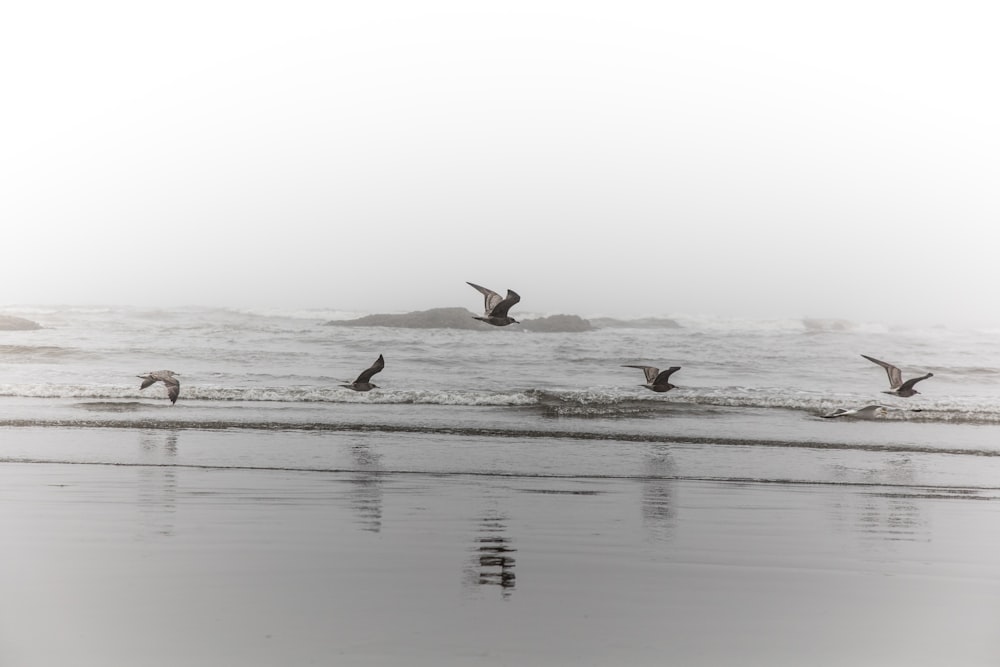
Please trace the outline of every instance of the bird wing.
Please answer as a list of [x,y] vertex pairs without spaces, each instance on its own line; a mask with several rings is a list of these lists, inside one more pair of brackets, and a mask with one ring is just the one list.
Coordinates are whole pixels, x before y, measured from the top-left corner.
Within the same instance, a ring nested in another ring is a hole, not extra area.
[[912,389],[915,384],[921,381],[933,376],[933,373],[927,373],[926,375],[914,378],[911,379],[900,385],[899,391],[904,391]]
[[140,390],[144,389],[154,384],[157,380],[154,378],[146,376],[138,376],[143,378],[143,382],[141,383]]
[[382,353],[380,355],[373,365],[361,373],[355,381],[355,383],[365,383],[369,382],[372,376],[383,370],[384,366],[384,359]]
[[484,295],[484,313],[488,316],[494,313],[490,312],[503,300],[499,294],[489,289],[467,281],[468,284]]
[[515,292],[508,289],[506,298],[494,305],[490,314],[490,315],[498,317],[506,317],[508,312],[511,307],[520,301],[520,296]]
[[172,403],[175,403],[179,395],[180,387],[179,380],[171,376],[161,378],[167,388],[168,397]]
[[670,375],[677,371],[682,367],[675,366],[663,371],[655,376],[655,379],[650,381],[653,384],[659,385],[668,383]]
[[659,369],[651,366],[635,365],[624,365],[623,367],[637,368],[643,370],[647,383],[653,384],[659,373]]
[[825,418],[834,418],[844,416],[853,416],[867,418],[878,415],[880,410],[885,410],[884,406],[875,404],[865,406],[861,408],[853,409],[849,409],[839,408],[828,414],[822,415]]
[[901,386],[902,382],[902,375],[899,368],[891,364],[887,363],[863,354],[861,356],[882,367],[886,370],[890,384],[890,389],[895,390]]

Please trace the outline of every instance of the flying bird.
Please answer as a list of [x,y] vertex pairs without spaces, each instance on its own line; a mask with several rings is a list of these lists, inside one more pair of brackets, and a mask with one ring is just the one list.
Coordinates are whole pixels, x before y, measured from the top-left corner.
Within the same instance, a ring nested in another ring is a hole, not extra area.
[[369,391],[374,388],[378,388],[378,386],[370,382],[371,378],[376,374],[383,370],[385,364],[384,359],[381,353],[372,366],[367,369],[360,374],[355,381],[350,384],[342,384],[341,386],[357,391]]
[[508,312],[511,307],[520,301],[520,296],[515,292],[509,289],[505,298],[501,298],[499,294],[489,289],[467,281],[467,283],[484,295],[485,304],[484,317],[474,316],[474,318],[495,326],[504,326],[519,322],[508,316]]
[[877,404],[873,404],[855,409],[849,409],[839,408],[827,414],[822,415],[823,418],[853,417],[863,419],[868,419],[885,416],[887,412],[887,408]]
[[145,374],[136,376],[144,380],[140,386],[140,391],[157,382],[163,382],[167,389],[168,397],[173,405],[179,396],[180,386],[179,382],[175,377],[177,374],[169,370],[163,370],[159,371],[152,371]]
[[910,379],[905,382],[902,381],[902,374],[899,368],[893,365],[863,354],[861,356],[882,367],[886,370],[890,384],[890,390],[881,392],[888,394],[903,397],[910,397],[916,394],[921,393],[913,388],[915,384],[933,376],[933,373],[927,373],[926,375]]
[[623,367],[636,368],[643,370],[647,383],[642,385],[655,392],[666,392],[677,387],[669,382],[669,377],[675,372],[682,368],[678,366],[671,367],[661,372],[656,367],[639,365],[623,365]]

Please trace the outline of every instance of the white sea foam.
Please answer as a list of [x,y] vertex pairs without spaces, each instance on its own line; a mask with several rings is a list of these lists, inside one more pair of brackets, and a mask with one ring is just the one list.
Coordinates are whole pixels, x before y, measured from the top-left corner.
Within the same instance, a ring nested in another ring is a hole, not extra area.
[[[259,387],[183,386],[178,404],[188,401],[310,403],[353,403],[420,404],[466,406],[521,406],[537,404],[537,398],[526,392],[489,392],[434,390],[356,392],[340,387],[290,387],[276,388]],[[153,400],[165,397],[165,393],[152,388],[142,391],[136,386],[46,384],[22,385],[0,384],[0,396],[34,398],[109,399],[140,399]]]

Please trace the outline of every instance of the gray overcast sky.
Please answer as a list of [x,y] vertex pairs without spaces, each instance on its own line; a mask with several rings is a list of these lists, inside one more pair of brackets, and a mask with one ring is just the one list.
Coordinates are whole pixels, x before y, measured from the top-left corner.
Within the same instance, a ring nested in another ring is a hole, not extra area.
[[814,316],[898,322],[995,324],[1000,173],[999,11],[992,2],[560,2],[543,0],[492,2],[98,2],[7,2],[0,11],[0,200],[3,228],[0,304],[46,303],[311,307],[393,311],[481,303],[465,280],[522,293],[521,312],[637,315],[691,313],[744,317]]

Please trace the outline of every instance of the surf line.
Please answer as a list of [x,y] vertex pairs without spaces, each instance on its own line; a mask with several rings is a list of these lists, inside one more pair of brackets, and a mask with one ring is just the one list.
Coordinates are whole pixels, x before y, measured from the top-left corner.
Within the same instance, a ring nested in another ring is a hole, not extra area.
[[306,423],[284,422],[164,421],[142,420],[138,421],[96,420],[0,420],[0,427],[22,428],[35,427],[79,428],[84,429],[185,430],[221,431],[232,430],[290,432],[403,433],[423,435],[437,435],[491,439],[539,439],[621,442],[660,444],[683,444],[713,446],[763,447],[928,454],[994,457],[1000,456],[1000,450],[957,448],[939,448],[907,444],[854,443],[697,436],[612,432],[544,430],[534,429],[487,428],[358,423],[354,422],[312,422]]

